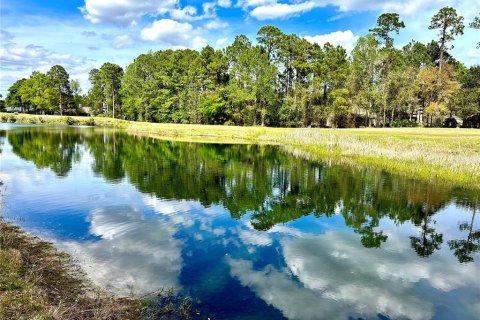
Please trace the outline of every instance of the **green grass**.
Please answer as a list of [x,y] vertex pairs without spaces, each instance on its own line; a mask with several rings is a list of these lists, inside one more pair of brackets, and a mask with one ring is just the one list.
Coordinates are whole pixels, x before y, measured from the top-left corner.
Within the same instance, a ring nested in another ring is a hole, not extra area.
[[91,117],[69,116],[43,115],[38,115],[10,113],[0,113],[0,122],[9,123],[19,123],[42,124],[74,125],[89,126],[114,127],[117,128],[126,128],[128,125],[128,121],[103,117]]
[[[132,134],[146,135],[166,139],[205,142],[236,143],[255,143],[280,145],[293,154],[313,160],[329,159],[350,165],[382,168],[390,172],[428,181],[433,180],[471,188],[480,188],[480,130],[470,129],[422,128],[375,128],[347,129],[279,128],[166,124],[134,122],[105,118],[71,117],[77,124],[84,124],[87,119],[94,119],[94,125],[122,128]],[[49,116],[41,116],[43,123],[65,123],[67,117]],[[18,114],[15,121],[30,123],[37,120],[38,116],[24,115]],[[0,121],[12,115],[0,114]]]

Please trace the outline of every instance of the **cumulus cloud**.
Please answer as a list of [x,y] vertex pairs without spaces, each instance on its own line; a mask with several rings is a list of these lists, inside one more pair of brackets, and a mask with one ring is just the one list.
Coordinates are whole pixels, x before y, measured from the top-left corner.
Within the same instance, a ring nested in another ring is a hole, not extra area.
[[112,22],[126,24],[136,24],[144,16],[149,15],[153,16],[163,14],[175,9],[178,3],[178,0],[147,0],[143,1],[131,0],[85,0],[85,5],[80,9],[86,19],[93,23],[108,22]]
[[423,14],[427,11],[438,10],[443,6],[449,5],[458,8],[467,18],[471,18],[476,12],[469,10],[462,10],[468,8],[468,1],[452,0],[443,0],[441,5],[437,2],[426,0],[395,0],[375,1],[353,0],[319,0],[297,1],[284,1],[280,2],[277,0],[242,0],[237,2],[237,6],[241,7],[245,10],[251,10],[249,15],[259,20],[283,18],[294,16],[310,11],[316,8],[331,6],[343,13],[348,12],[373,11],[388,12],[396,12],[403,16],[415,15],[420,12]]
[[217,2],[218,6],[225,8],[227,8],[231,7],[232,3],[231,0],[218,0]]
[[354,35],[350,29],[345,31],[338,31],[321,35],[307,36],[303,37],[308,41],[312,43],[316,43],[322,46],[327,43],[329,43],[335,46],[339,45],[347,49],[347,52],[350,52],[354,47],[359,37]]
[[29,68],[34,68],[42,70],[45,70],[56,64],[60,64],[69,69],[73,69],[85,66],[87,63],[87,59],[82,57],[77,57],[70,54],[62,54],[50,51],[41,46],[30,44],[25,47],[21,47],[14,44],[6,45],[0,48],[0,59],[2,62],[2,70],[21,70]]
[[246,10],[251,7],[265,6],[266,5],[276,4],[278,2],[275,0],[240,0],[236,2],[236,7],[240,7]]
[[228,27],[229,24],[226,22],[219,20],[212,20],[204,24],[204,26],[205,28],[210,30],[223,29],[227,27]]
[[216,48],[221,48],[225,46],[228,42],[229,39],[225,37],[224,38],[220,38],[216,40],[215,45]]
[[163,288],[179,288],[178,276],[182,266],[181,250],[183,245],[182,241],[173,237],[176,230],[174,226],[163,220],[146,220],[140,212],[130,207],[117,207],[119,208],[97,209],[91,213],[91,223],[90,232],[95,235],[101,237],[101,240],[89,242],[77,242],[73,241],[59,243],[60,247],[72,253],[92,281],[120,295],[128,295],[133,294],[140,295],[150,293]]
[[171,19],[162,19],[154,22],[148,27],[141,30],[140,36],[143,40],[161,42],[177,47],[200,48],[206,45],[207,41],[200,36],[199,30],[194,28],[191,24],[186,22],[182,23]]
[[259,20],[275,19],[280,18],[284,18],[298,15],[309,11],[313,9],[316,5],[314,1],[305,1],[307,2],[299,3],[288,4],[282,3],[275,3],[267,5],[258,6],[253,9],[250,13],[251,16]]
[[163,16],[169,14],[172,19],[187,21],[199,20],[216,17],[216,6],[228,7],[232,4],[228,1],[222,0],[218,2],[207,2],[202,4],[203,14],[197,16],[197,8],[193,6],[189,5],[182,7],[179,0],[149,0],[145,1],[125,0],[85,0],[85,5],[79,8],[83,14],[85,18],[93,23],[108,22],[135,25],[145,16],[156,17]]
[[117,49],[129,46],[133,44],[134,42],[132,38],[128,35],[121,35],[114,37],[112,41],[112,46]]
[[379,10],[383,12],[395,12],[406,15],[418,12],[422,10],[439,9],[444,6],[449,5],[457,6],[466,1],[454,0],[443,0],[441,5],[438,1],[420,0],[397,0],[375,1],[353,0],[315,0],[317,6],[324,6],[331,5],[337,7],[341,12],[354,11]]
[[191,6],[185,6],[184,8],[180,9],[175,9],[170,12],[170,16],[174,19],[181,20],[194,20],[197,13],[197,9],[195,7]]

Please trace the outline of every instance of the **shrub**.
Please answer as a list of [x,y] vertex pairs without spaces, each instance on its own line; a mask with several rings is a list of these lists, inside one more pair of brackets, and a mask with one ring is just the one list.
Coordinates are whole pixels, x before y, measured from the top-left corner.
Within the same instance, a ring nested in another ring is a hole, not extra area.
[[458,126],[457,120],[454,118],[450,117],[445,120],[444,127],[449,128],[457,128]]
[[66,124],[70,125],[74,125],[77,124],[76,120],[73,118],[69,116],[67,117],[66,118]]
[[395,120],[390,123],[390,126],[393,127],[417,127],[419,124],[414,120],[407,119],[403,119],[401,120]]
[[85,125],[90,126],[95,126],[95,122],[94,118],[90,117],[87,120],[86,118]]

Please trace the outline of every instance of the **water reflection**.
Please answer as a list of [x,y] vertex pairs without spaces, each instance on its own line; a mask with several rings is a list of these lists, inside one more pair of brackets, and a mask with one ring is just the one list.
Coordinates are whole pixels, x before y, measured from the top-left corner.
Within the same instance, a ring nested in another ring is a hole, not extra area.
[[237,277],[242,284],[249,287],[263,299],[282,311],[285,317],[293,319],[321,319],[376,318],[378,314],[387,315],[392,318],[431,319],[437,311],[421,289],[421,281],[426,281],[437,293],[449,296],[452,304],[460,303],[461,307],[454,310],[448,310],[456,319],[469,318],[469,311],[465,309],[477,302],[478,296],[458,296],[454,291],[469,283],[473,286],[480,287],[480,272],[473,264],[461,265],[444,256],[437,256],[428,260],[418,260],[399,238],[385,244],[385,250],[380,251],[370,250],[359,245],[356,238],[351,234],[330,232],[315,237],[307,236],[301,238],[282,241],[282,248],[286,266],[283,270],[268,265],[260,269],[254,268],[250,260],[228,258],[232,276]]
[[97,241],[82,242],[66,241],[60,245],[70,252],[74,252],[76,257],[84,268],[89,277],[97,284],[121,295],[142,295],[154,292],[163,287],[172,288],[179,288],[177,278],[182,266],[181,250],[182,246],[182,241],[173,237],[177,227],[167,221],[145,219],[141,212],[130,207],[94,209],[90,215],[91,233],[102,238]]
[[[227,208],[233,218],[240,218],[251,211],[251,224],[256,229],[265,231],[280,223],[284,223],[309,215],[329,217],[340,212],[348,226],[361,236],[361,243],[368,248],[380,247],[388,238],[378,227],[380,219],[387,217],[399,225],[409,221],[419,227],[419,232],[410,237],[412,248],[421,256],[429,256],[441,247],[444,237],[435,230],[434,214],[449,203],[454,202],[473,211],[476,192],[443,185],[433,185],[393,176],[383,171],[347,168],[343,166],[308,162],[289,156],[277,148],[262,146],[195,144],[172,142],[132,136],[117,132],[105,130],[100,133],[93,130],[79,129],[37,128],[31,127],[8,132],[8,140],[15,154],[22,158],[33,162],[39,168],[48,167],[59,176],[65,176],[80,155],[79,146],[86,145],[94,159],[92,170],[112,182],[120,181],[125,177],[142,192],[164,199],[185,199],[198,201],[205,206],[220,204]],[[450,242],[449,244],[462,262],[472,261],[474,253],[479,251],[478,233],[461,225],[462,230],[469,230],[466,242]]]
[[[7,132],[6,150],[3,154],[2,175],[8,176],[13,189],[23,191],[14,193],[14,209],[32,212],[28,219],[38,219],[36,227],[49,234],[77,258],[93,281],[121,294],[144,294],[165,286],[172,287],[198,298],[202,312],[208,310],[216,318],[318,319],[345,318],[407,318],[414,319],[451,318],[474,319],[480,310],[478,254],[480,250],[480,228],[477,219],[479,192],[446,185],[436,185],[395,176],[380,170],[369,170],[294,158],[280,149],[268,146],[199,144],[165,141],[133,136],[110,130],[12,126]],[[40,191],[30,187],[33,176]]]

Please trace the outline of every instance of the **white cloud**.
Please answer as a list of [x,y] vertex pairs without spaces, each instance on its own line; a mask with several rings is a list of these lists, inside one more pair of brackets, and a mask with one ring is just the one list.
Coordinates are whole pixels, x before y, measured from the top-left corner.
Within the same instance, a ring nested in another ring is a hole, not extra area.
[[231,0],[218,0],[217,2],[218,6],[225,8],[227,8],[231,7],[232,3]]
[[87,59],[82,57],[77,57],[70,54],[62,54],[50,51],[41,46],[32,45],[32,44],[25,47],[20,47],[14,44],[8,44],[0,48],[0,59],[2,62],[2,70],[21,70],[29,68],[34,68],[41,71],[45,71],[55,64],[60,64],[67,69],[76,69],[84,67],[87,63]]
[[449,0],[434,1],[426,0],[391,0],[375,1],[353,0],[318,0],[296,1],[288,1],[280,2],[277,0],[239,0],[236,6],[242,8],[247,11],[251,10],[249,15],[259,20],[283,18],[294,16],[310,11],[314,9],[329,6],[333,6],[343,13],[350,12],[379,11],[380,12],[398,12],[403,18],[414,17],[418,17],[419,13],[421,18],[430,17],[442,7],[447,6],[453,6],[461,15],[465,16],[466,20],[471,20],[476,13],[479,13],[475,10],[471,10],[472,4],[479,1]]
[[195,7],[191,6],[185,6],[184,8],[180,9],[175,9],[170,12],[170,16],[174,19],[179,20],[192,20],[194,19],[196,14],[197,14],[197,10]]
[[246,10],[251,7],[255,7],[269,5],[275,4],[278,2],[275,0],[240,0],[236,2],[236,7],[240,7]]
[[178,3],[178,0],[146,0],[142,1],[132,0],[85,0],[85,5],[80,8],[85,18],[93,23],[108,22],[112,22],[126,24],[136,24],[144,16],[149,15],[153,16],[163,14],[175,9]]
[[480,65],[480,49],[478,48],[473,48],[467,51],[467,58],[470,60],[468,61],[470,65]]
[[151,26],[142,29],[140,34],[141,38],[146,41],[158,41],[177,47],[201,48],[207,44],[206,40],[199,35],[199,31],[193,28],[191,24],[186,22],[184,23],[169,19],[163,19],[155,21]]
[[221,48],[225,46],[228,42],[229,39],[225,37],[224,38],[220,38],[216,40],[215,47],[217,48]]
[[120,35],[113,38],[112,43],[113,47],[118,49],[121,48],[132,45],[134,42],[132,38],[128,35]]
[[316,7],[315,1],[307,1],[302,3],[287,4],[281,3],[276,3],[268,5],[264,5],[256,7],[250,12],[250,16],[251,16],[259,20],[276,19],[281,18],[285,18],[298,15],[309,11]]
[[212,20],[208,22],[203,26],[207,29],[211,30],[222,29],[227,28],[229,24],[226,22],[218,20]]
[[321,35],[307,36],[303,37],[308,41],[312,43],[316,43],[322,46],[328,42],[329,43],[335,46],[340,45],[347,49],[347,52],[351,52],[355,45],[359,37],[354,35],[350,29],[345,31],[338,31]]
[[[202,4],[203,11],[203,15],[197,15],[197,8],[193,6],[189,5],[182,7],[179,0],[148,0],[144,1],[128,0],[85,0],[85,5],[80,9],[86,19],[94,23],[107,22],[111,22],[123,24],[137,25],[143,16],[157,17],[169,14],[171,18],[178,20],[190,21],[216,17],[216,2],[207,2]],[[226,7],[229,5],[229,1],[220,1],[219,5]]]
[[196,21],[200,20],[216,18],[217,14],[216,13],[216,3],[211,2],[207,2],[202,4],[203,13],[200,15],[197,14],[197,8],[192,6],[185,6],[184,8],[171,10],[169,13],[171,18],[176,20],[187,21]]
[[466,3],[468,1],[460,0],[442,0],[438,1],[422,0],[391,0],[375,1],[353,0],[315,0],[317,6],[324,6],[331,5],[337,7],[341,12],[356,11],[378,10],[382,12],[396,12],[402,15],[407,15],[422,12],[422,10],[429,10],[434,9],[439,10],[440,8],[448,5],[453,6],[458,8],[462,3]]

